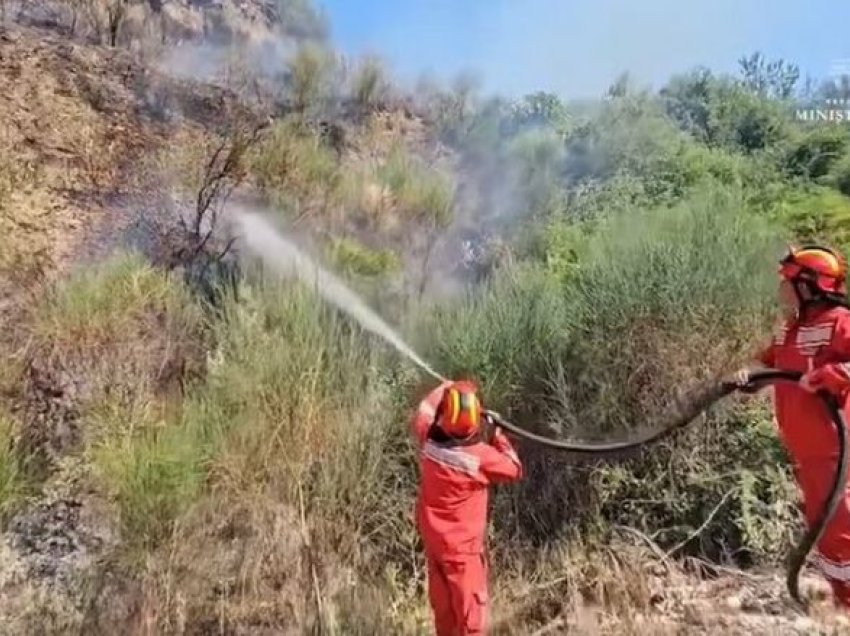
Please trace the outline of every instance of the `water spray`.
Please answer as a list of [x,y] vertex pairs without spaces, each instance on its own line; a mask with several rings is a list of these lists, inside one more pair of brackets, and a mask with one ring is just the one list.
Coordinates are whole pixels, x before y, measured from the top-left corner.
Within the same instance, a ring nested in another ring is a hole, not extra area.
[[323,298],[353,318],[364,328],[382,338],[424,371],[439,381],[446,380],[432,368],[386,323],[338,278],[315,263],[292,242],[279,234],[272,224],[258,214],[241,211],[235,214],[236,220],[243,230],[243,238],[247,246],[277,271],[286,276],[294,276],[306,284],[312,285]]

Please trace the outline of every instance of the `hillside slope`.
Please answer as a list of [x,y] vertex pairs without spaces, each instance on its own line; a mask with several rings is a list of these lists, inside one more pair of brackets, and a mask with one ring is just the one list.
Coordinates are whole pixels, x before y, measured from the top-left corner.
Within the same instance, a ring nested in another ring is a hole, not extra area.
[[[631,96],[598,107],[591,122],[579,121],[539,96],[491,121],[498,104],[474,110],[461,94],[439,94],[426,118],[420,102],[379,92],[382,76],[367,64],[346,83],[345,96],[321,94],[322,82],[299,81],[299,68],[318,74],[324,58],[308,47],[289,61],[284,100],[266,102],[233,88],[176,78],[160,58],[88,41],[91,33],[70,33],[51,17],[26,13],[0,29],[0,321],[0,632],[9,633],[153,634],[430,633],[421,556],[410,515],[415,487],[412,453],[402,424],[425,384],[415,371],[303,287],[245,274],[225,292],[187,273],[216,241],[156,259],[158,242],[192,235],[178,221],[198,212],[209,167],[231,156],[219,211],[245,204],[266,208],[320,259],[415,336],[442,370],[480,375],[494,406],[523,422],[558,421],[566,434],[602,435],[647,421],[678,386],[703,380],[742,352],[765,321],[762,266],[778,232],[767,220],[792,180],[773,165],[812,143],[845,143],[793,130],[768,157],[699,143],[675,129],[653,104]],[[762,400],[712,411],[689,437],[632,462],[584,465],[522,445],[529,476],[524,485],[495,492],[492,545],[495,634],[850,634],[850,621],[833,611],[820,579],[806,573],[802,586],[816,599],[807,617],[792,607],[785,594],[780,561],[796,527],[794,502]],[[276,15],[263,29],[290,44],[323,37],[311,14],[291,23]],[[174,24],[216,24],[219,10],[177,0],[164,4]],[[482,264],[467,252],[492,226],[500,236]],[[795,185],[794,197],[821,197],[830,166],[822,183]],[[733,252],[741,257],[718,274],[712,258]],[[263,130],[238,149],[234,129]],[[205,26],[194,25],[184,35],[208,43]],[[847,201],[830,189],[838,219]]]

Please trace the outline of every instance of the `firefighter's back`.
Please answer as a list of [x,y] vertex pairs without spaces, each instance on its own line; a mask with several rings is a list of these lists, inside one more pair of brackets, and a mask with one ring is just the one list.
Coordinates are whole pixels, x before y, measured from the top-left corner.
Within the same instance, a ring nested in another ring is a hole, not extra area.
[[481,472],[481,466],[488,449],[487,445],[479,442],[467,446],[443,444],[428,439],[418,452],[421,476],[417,510],[418,519],[427,550],[443,553],[447,551],[466,553],[477,552],[483,550],[488,500],[488,484]]

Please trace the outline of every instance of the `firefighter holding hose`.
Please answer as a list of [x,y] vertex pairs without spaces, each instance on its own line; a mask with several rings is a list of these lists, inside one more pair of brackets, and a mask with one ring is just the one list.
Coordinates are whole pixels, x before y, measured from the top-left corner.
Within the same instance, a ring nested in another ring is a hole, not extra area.
[[[775,415],[780,436],[793,462],[795,477],[803,495],[803,512],[808,525],[812,526],[829,495],[835,474],[839,452],[837,434],[829,414],[816,394],[823,391],[835,397],[846,417],[850,418],[850,314],[846,300],[847,263],[839,253],[826,247],[808,246],[801,248],[792,248],[779,264],[779,296],[785,315],[783,324],[777,329],[771,343],[756,356],[759,362],[769,367],[803,373],[799,384],[784,383],[776,385],[774,391]],[[850,496],[849,492],[826,527],[813,553],[813,561],[831,585],[836,604],[850,611]],[[748,389],[750,370],[738,371],[736,382],[739,387]]]
[[515,481],[522,477],[522,465],[509,439],[496,427],[489,442],[484,439],[482,423],[490,417],[483,410],[476,385],[470,382],[443,382],[426,396],[419,406],[412,420],[412,432],[417,444],[420,478],[416,509],[416,522],[423,541],[427,564],[428,592],[438,636],[461,636],[484,633],[488,614],[488,590],[485,542],[489,485],[494,483]]

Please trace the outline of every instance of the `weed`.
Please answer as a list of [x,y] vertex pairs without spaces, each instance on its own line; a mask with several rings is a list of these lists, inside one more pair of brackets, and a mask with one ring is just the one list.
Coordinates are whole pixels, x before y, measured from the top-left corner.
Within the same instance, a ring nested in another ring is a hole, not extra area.
[[16,445],[15,424],[9,417],[0,412],[0,522],[4,519],[30,490],[30,485],[26,475],[25,462],[20,456]]
[[372,109],[386,99],[390,89],[384,68],[380,60],[373,58],[366,58],[360,62],[351,80],[351,90],[354,103],[362,110]]
[[372,250],[351,239],[338,239],[332,243],[330,248],[331,260],[335,263],[337,268],[350,275],[369,277],[382,277],[398,270],[400,266],[399,259],[396,253],[390,249]]

